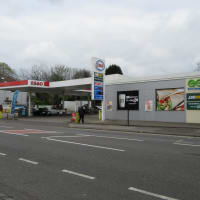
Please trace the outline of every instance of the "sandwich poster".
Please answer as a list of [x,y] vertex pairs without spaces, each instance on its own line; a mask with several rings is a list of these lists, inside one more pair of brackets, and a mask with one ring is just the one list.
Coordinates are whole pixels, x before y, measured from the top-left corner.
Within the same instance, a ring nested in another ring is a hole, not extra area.
[[156,90],[156,95],[157,111],[184,111],[185,109],[184,92],[184,88],[178,88],[176,89],[160,89]]

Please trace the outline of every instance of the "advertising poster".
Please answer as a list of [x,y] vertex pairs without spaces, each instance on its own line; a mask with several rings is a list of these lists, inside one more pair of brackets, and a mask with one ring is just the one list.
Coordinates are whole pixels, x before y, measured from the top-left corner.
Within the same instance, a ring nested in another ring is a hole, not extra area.
[[112,101],[107,101],[106,104],[106,110],[108,111],[112,111]]
[[139,91],[121,91],[120,92],[119,91],[117,95],[118,105],[118,110],[139,110]]
[[146,100],[145,105],[145,111],[153,111],[153,101],[151,100]]
[[187,110],[200,110],[200,93],[188,93],[187,96]]
[[184,92],[184,88],[177,88],[175,89],[160,89],[156,90],[156,95],[157,111],[184,111],[185,109]]

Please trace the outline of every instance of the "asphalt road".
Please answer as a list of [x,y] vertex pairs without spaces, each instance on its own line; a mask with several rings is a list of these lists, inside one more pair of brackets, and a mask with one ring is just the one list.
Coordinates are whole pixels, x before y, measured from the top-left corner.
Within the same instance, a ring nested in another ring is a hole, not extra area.
[[103,131],[71,129],[64,127],[48,126],[44,126],[40,123],[27,123],[16,121],[11,121],[7,123],[1,120],[0,125],[0,200],[155,200],[163,199],[168,200],[200,200],[200,139],[196,138],[130,133],[126,133],[113,131]]

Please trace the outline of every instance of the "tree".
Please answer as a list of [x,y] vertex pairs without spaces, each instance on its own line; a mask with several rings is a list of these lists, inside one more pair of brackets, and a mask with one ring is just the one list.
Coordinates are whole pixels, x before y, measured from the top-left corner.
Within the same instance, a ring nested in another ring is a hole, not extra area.
[[119,74],[123,75],[123,73],[120,67],[121,66],[115,65],[117,64],[113,64],[109,66],[106,70],[105,74],[108,75],[115,74]]
[[8,64],[1,62],[0,63],[0,81],[11,81],[17,79],[17,76],[15,72]]
[[91,72],[89,70],[81,69],[79,70],[77,70],[73,77],[75,79],[86,78],[91,77]]
[[18,73],[19,78],[22,80],[32,80],[45,81],[49,81],[50,77],[50,71],[48,66],[40,65],[33,65],[31,69],[32,70],[24,69],[20,69]]
[[56,65],[56,66],[51,68],[50,79],[50,81],[58,81],[71,80],[75,74],[77,70],[78,69],[68,67],[65,65]]

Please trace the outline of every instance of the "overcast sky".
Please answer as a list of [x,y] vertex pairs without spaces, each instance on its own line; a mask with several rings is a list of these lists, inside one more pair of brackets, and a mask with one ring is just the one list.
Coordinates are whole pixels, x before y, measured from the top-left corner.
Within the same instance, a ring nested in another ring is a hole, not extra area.
[[120,65],[125,75],[134,76],[147,76],[151,75],[186,72],[192,71],[196,67],[196,63],[200,62],[200,0],[105,0],[0,0],[0,61],[5,62],[15,69],[28,68],[35,64],[46,64],[50,65],[63,64],[73,67],[84,68],[90,69],[90,61],[93,56],[105,59],[106,65],[115,64]]

